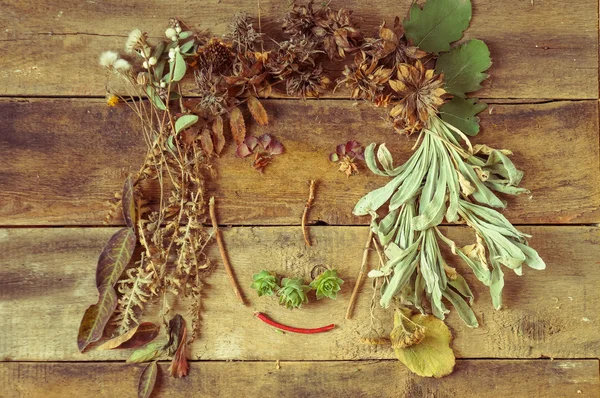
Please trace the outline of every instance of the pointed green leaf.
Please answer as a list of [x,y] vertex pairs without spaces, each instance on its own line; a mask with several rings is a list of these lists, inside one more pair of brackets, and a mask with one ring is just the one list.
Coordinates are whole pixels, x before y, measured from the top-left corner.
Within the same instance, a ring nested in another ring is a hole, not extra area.
[[158,372],[157,362],[155,361],[149,363],[143,371],[140,377],[138,385],[138,398],[149,398],[154,388]]
[[77,340],[79,351],[83,352],[88,345],[99,340],[102,336],[105,327],[117,305],[117,296],[112,286],[104,285],[99,288],[100,292],[98,302],[88,308],[85,312],[80,324]]
[[412,42],[416,46],[428,52],[438,53],[442,51],[449,51],[451,43],[457,41],[462,37],[463,31],[467,29],[471,18],[472,9],[470,0],[428,0],[424,5],[422,9],[417,4],[413,4],[409,12],[409,18],[404,20],[403,23],[406,35]]
[[187,129],[193,125],[197,122],[199,118],[197,115],[188,114],[180,117],[179,117],[175,123],[175,127],[176,133],[177,134],[183,130]]
[[452,304],[457,311],[460,317],[465,323],[469,327],[475,328],[479,326],[478,322],[474,313],[470,306],[466,302],[462,297],[451,289],[447,288],[443,293],[444,297]]
[[171,63],[171,71],[172,81],[177,82],[181,80],[185,76],[186,70],[186,64],[184,59],[180,52],[176,52],[174,60]]
[[443,54],[438,58],[435,69],[437,74],[444,73],[445,90],[449,93],[459,97],[464,98],[466,93],[477,91],[481,88],[480,83],[489,76],[484,73],[492,64],[489,50],[486,44],[482,40],[473,39]]
[[153,342],[143,347],[139,348],[132,353],[126,362],[129,363],[137,363],[151,361],[160,356],[163,351],[163,348],[165,344],[164,342]]
[[96,273],[96,285],[99,290],[101,286],[106,285],[113,287],[117,282],[123,271],[129,262],[134,250],[136,242],[136,238],[135,231],[130,228],[124,228],[115,233],[103,249],[98,261]]
[[446,122],[454,126],[468,136],[473,136],[477,135],[480,129],[479,123],[480,119],[476,115],[487,108],[487,104],[477,102],[477,99],[465,99],[458,97],[454,97],[452,100],[444,104],[440,109],[440,117]]

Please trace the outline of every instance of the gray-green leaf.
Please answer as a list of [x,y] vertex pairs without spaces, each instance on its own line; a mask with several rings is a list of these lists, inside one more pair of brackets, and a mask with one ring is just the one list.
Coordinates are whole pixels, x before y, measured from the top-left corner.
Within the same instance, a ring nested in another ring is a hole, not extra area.
[[438,53],[442,51],[449,51],[451,43],[458,40],[462,37],[463,31],[467,29],[471,18],[472,9],[470,0],[428,0],[421,9],[416,3],[410,8],[409,17],[402,22],[407,36],[412,42],[416,46],[428,52]]
[[449,93],[462,98],[465,98],[466,93],[477,91],[481,88],[480,83],[490,75],[484,73],[492,64],[489,50],[486,44],[482,40],[473,39],[461,45],[442,55],[438,58],[435,69],[437,74],[444,73],[445,90]]
[[178,118],[176,122],[175,121],[175,126],[176,134],[190,127],[196,123],[198,121],[199,117],[197,115],[187,114],[189,115],[184,115]]

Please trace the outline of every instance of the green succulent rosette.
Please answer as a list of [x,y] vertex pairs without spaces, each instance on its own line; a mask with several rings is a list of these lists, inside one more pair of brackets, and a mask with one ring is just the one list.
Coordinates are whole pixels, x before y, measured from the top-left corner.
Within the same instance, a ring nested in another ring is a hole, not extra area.
[[274,295],[276,291],[280,288],[278,284],[276,276],[275,276],[268,271],[263,270],[257,274],[253,274],[253,282],[250,287],[256,290],[259,296],[270,296]]
[[289,309],[300,308],[302,304],[308,302],[307,292],[311,290],[310,286],[304,284],[303,278],[282,278],[281,288],[278,291],[279,299],[279,303]]
[[341,284],[345,281],[339,278],[336,270],[326,270],[310,283],[310,287],[316,291],[316,296],[318,300],[322,299],[323,297],[327,297],[332,299],[336,299],[337,293],[341,288]]

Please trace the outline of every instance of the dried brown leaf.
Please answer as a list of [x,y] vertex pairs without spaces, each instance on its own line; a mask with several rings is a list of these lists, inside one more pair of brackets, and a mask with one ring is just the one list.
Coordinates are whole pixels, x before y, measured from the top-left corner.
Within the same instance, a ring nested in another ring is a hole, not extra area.
[[206,155],[209,156],[213,154],[214,152],[214,147],[211,135],[209,130],[208,129],[204,129],[200,136],[200,140],[202,148]]
[[158,335],[160,327],[150,322],[144,322],[133,328],[127,332],[110,340],[107,341],[97,348],[99,350],[122,349],[132,348],[136,348],[146,344],[153,340]]
[[183,325],[182,333],[178,348],[172,361],[169,369],[172,377],[179,378],[186,376],[189,370],[189,365],[186,358],[185,353],[186,344],[187,328]]
[[214,141],[214,148],[217,155],[221,153],[225,145],[224,128],[223,124],[223,120],[221,116],[217,116],[217,117],[213,123],[212,126]]
[[230,122],[232,134],[235,141],[238,145],[242,143],[246,135],[246,129],[244,119],[241,111],[239,107],[235,107],[232,111],[230,117]]
[[131,228],[124,228],[115,233],[110,239],[103,249],[100,255],[97,266],[96,275],[96,285],[99,290],[101,286],[105,285],[114,287],[126,266],[130,260],[135,247],[136,241],[135,231]]
[[130,228],[134,229],[136,220],[135,207],[134,192],[133,183],[133,179],[131,175],[129,175],[126,180],[123,187],[122,194],[122,201],[123,217],[127,226]]
[[154,342],[149,344],[134,351],[126,361],[128,363],[136,363],[145,362],[153,360],[159,356],[163,353],[164,347],[164,342]]
[[106,325],[117,305],[117,296],[112,286],[104,285],[99,288],[100,293],[99,298],[97,303],[89,307],[85,312],[80,324],[77,340],[79,351],[83,352],[89,344],[97,341],[101,338]]
[[248,99],[248,107],[253,117],[259,125],[263,126],[268,124],[268,117],[266,111],[263,106],[257,98],[251,95]]

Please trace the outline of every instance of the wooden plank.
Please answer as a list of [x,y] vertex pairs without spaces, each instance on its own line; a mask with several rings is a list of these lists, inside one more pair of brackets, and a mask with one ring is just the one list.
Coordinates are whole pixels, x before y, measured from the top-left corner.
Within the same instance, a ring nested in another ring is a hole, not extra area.
[[[0,222],[4,225],[97,225],[102,223],[108,207],[106,203],[121,186],[127,173],[138,171],[145,154],[145,145],[133,116],[125,105],[110,109],[99,100],[44,100],[0,101],[0,125],[4,126],[0,141]],[[351,211],[357,200],[369,191],[385,184],[385,178],[375,176],[363,165],[359,175],[347,179],[327,158],[336,145],[352,138],[364,143],[386,142],[398,163],[408,159],[414,140],[394,134],[383,119],[385,112],[365,104],[356,106],[348,101],[312,101],[266,100],[264,104],[273,122],[267,127],[250,126],[250,133],[258,135],[267,131],[280,139],[288,150],[285,154],[277,157],[262,175],[251,168],[249,161],[235,157],[233,145],[228,144],[222,157],[214,162],[218,177],[207,187],[219,200],[220,220],[225,224],[276,225],[299,224],[308,192],[307,179],[319,179],[315,204],[309,215],[311,220],[334,224],[365,224],[369,220],[352,216]],[[600,187],[598,133],[598,104],[594,100],[537,104],[493,104],[482,116],[483,132],[472,141],[514,150],[514,163],[526,173],[522,185],[530,189],[532,194],[508,199],[509,205],[505,215],[515,223],[596,223],[600,221]]]
[[[167,2],[134,0],[123,2],[98,2],[10,1],[4,0],[0,17],[0,38],[3,42],[4,56],[0,60],[0,94],[19,96],[83,95],[103,96],[105,91],[105,75],[94,63],[101,51],[122,48],[124,37],[131,28],[147,29],[152,36],[161,38],[168,18],[175,15],[198,29],[210,29],[216,35],[224,34],[232,14],[240,9],[256,15],[256,0],[230,0],[203,2],[202,7],[190,7],[186,0],[175,0]],[[479,37],[488,43],[494,60],[490,79],[478,96],[485,98],[527,98],[598,99],[598,16],[596,0],[570,0],[567,13],[563,0],[551,0],[532,2],[517,0],[474,0],[474,18],[465,38]],[[362,21],[363,29],[368,32],[393,15],[404,16],[412,0],[379,0],[376,8],[370,3],[353,0],[335,0],[332,6],[352,8]],[[279,28],[288,3],[275,0],[262,0],[261,5],[265,32],[276,38],[282,37]]]
[[[362,287],[353,320],[344,320],[344,315],[360,264],[363,243],[367,235],[367,227],[312,227],[310,231],[315,246],[306,248],[299,227],[238,227],[225,230],[224,238],[240,285],[251,305],[243,308],[235,299],[215,248],[211,247],[211,256],[217,263],[216,270],[205,280],[201,336],[191,347],[191,358],[207,360],[341,360],[395,358],[390,348],[363,345],[359,338],[368,333],[370,321],[369,309],[372,293],[369,282]],[[447,322],[454,336],[453,347],[459,358],[600,358],[600,292],[598,288],[600,281],[600,227],[524,227],[524,231],[533,235],[531,245],[538,250],[549,266],[544,272],[526,269],[522,278],[506,270],[505,309],[498,311],[493,310],[488,290],[476,280],[466,266],[447,253],[446,258],[466,277],[476,296],[474,310],[481,325],[478,329],[468,329],[452,310]],[[0,361],[80,361],[125,359],[130,353],[122,351],[91,351],[82,355],[77,351],[76,338],[79,322],[85,309],[96,300],[94,272],[97,256],[114,228],[0,229],[0,317],[3,321],[0,330]],[[311,269],[321,263],[337,268],[345,282],[337,300],[315,300],[299,310],[290,311],[278,305],[276,298],[258,297],[249,287],[254,273],[267,269],[288,277],[300,276],[309,281]],[[301,327],[317,327],[332,323],[337,325],[333,331],[314,335],[283,334],[253,317],[254,310],[264,312],[283,323]],[[474,239],[469,228],[451,227],[442,230],[459,245],[468,244]],[[376,325],[383,333],[392,329],[391,313],[378,309]],[[148,321],[157,321],[149,310]]]
[[[510,360],[460,360],[452,375],[441,379],[421,378],[412,374],[402,365],[393,361],[369,362],[282,362],[279,370],[273,362],[246,363],[242,362],[192,362],[189,376],[183,379],[175,379],[168,376],[168,364],[161,362],[154,397],[229,397],[239,395],[273,397],[279,396],[310,397],[314,396],[341,397],[478,397],[486,395],[520,397],[597,397],[600,391],[598,377],[598,360],[565,361],[535,360],[520,361]],[[130,365],[118,363],[1,363],[0,368],[0,380],[3,386],[2,398],[35,397],[59,398],[74,396],[113,397],[135,395],[139,375],[145,365]]]

